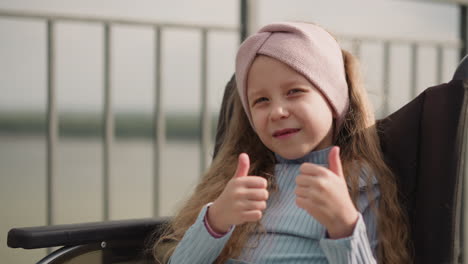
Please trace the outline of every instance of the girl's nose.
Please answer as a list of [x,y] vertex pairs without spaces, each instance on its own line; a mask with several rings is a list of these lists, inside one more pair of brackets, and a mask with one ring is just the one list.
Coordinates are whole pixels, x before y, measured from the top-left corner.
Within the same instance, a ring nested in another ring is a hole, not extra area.
[[276,105],[272,107],[271,114],[271,120],[274,121],[286,118],[289,116],[289,112],[287,108],[283,105]]

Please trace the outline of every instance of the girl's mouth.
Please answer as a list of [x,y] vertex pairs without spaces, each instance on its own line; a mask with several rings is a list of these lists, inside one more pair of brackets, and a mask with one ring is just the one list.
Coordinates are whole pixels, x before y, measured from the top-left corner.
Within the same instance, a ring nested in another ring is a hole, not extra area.
[[296,128],[287,128],[289,129],[284,129],[276,131],[273,133],[273,137],[278,138],[285,138],[291,136],[300,131],[300,129]]

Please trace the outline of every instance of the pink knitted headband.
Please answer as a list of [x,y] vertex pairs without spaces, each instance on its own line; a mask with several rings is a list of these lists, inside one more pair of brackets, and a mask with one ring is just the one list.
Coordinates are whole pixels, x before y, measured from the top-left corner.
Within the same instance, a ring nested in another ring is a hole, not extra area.
[[257,55],[266,55],[278,60],[286,64],[301,74],[311,82],[323,95],[327,100],[334,112],[337,118],[335,122],[335,134],[339,131],[342,124],[349,105],[348,92],[348,88],[345,75],[344,64],[341,49],[336,41],[330,34],[320,27],[313,24],[303,23],[288,22],[284,23],[276,23],[265,26],[255,34],[246,39],[241,45],[238,51],[236,61],[236,79],[237,87],[243,106],[253,128],[254,128],[248,103],[247,94],[247,77],[253,61]]

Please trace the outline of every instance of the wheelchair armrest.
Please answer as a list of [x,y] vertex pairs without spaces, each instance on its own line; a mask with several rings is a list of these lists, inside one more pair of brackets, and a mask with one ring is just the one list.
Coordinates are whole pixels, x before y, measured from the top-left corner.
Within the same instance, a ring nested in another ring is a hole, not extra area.
[[11,229],[8,233],[8,238],[7,243],[9,247],[14,248],[34,249],[39,248],[62,246],[68,246],[93,243],[94,242],[121,240],[139,240],[143,242],[150,234],[160,235],[165,225],[171,218],[149,218],[147,219],[121,220],[61,225],[15,228]]

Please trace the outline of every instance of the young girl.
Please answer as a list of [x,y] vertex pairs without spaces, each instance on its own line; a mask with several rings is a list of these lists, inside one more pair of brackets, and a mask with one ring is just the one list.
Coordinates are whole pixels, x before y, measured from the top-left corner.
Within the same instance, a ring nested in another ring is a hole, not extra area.
[[392,173],[384,163],[375,127],[375,122],[361,83],[357,63],[349,53],[341,49],[335,39],[326,31],[317,25],[305,23],[274,23],[266,26],[246,40],[239,48],[236,61],[236,90],[227,101],[232,107],[232,115],[224,117],[228,122],[223,142],[209,169],[186,204],[173,220],[165,234],[155,246],[155,250],[164,241],[176,241],[166,256],[169,263],[183,264],[230,263],[376,263],[410,263],[410,255],[407,249],[407,223],[398,202],[396,186]]

